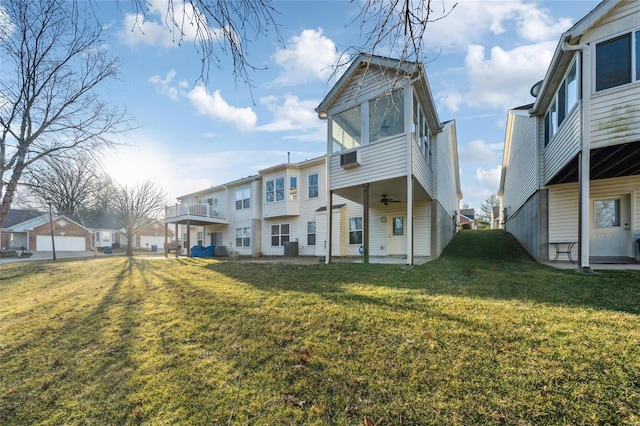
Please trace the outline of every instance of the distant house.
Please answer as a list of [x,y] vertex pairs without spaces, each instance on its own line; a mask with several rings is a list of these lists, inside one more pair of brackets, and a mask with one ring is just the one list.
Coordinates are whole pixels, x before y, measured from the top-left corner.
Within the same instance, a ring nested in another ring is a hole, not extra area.
[[[53,214],[53,228],[55,240],[55,249],[61,251],[81,251],[120,245],[125,246],[127,242],[126,236],[120,226],[120,221],[117,215],[98,213],[82,213],[75,216]],[[48,213],[27,210],[11,209],[4,222],[0,235],[2,250],[52,251],[51,224]],[[165,225],[159,220],[150,220],[148,225],[139,231],[134,237],[133,242],[134,248],[145,248],[149,249],[155,245],[159,249],[164,249],[165,233]],[[174,235],[173,231],[169,230],[167,235],[169,239],[173,239]]]
[[28,236],[26,232],[13,232],[12,230],[14,226],[43,215],[44,213],[32,210],[14,209],[10,209],[0,230],[0,246],[1,250],[18,250],[28,246]]
[[[51,222],[49,215],[41,213],[37,216],[27,219],[31,214],[21,214],[20,212],[12,214],[6,216],[12,220],[5,220],[2,231],[2,244],[3,250],[16,250],[21,249],[33,251],[52,251],[54,243],[56,251],[83,251],[90,250],[92,246],[91,231],[67,215],[54,215]],[[15,220],[23,220],[17,223],[11,223]],[[52,227],[53,229],[53,241],[52,238]]]
[[498,206],[493,206],[492,209],[491,213],[490,226],[491,229],[501,229],[502,226],[500,222],[500,207]]
[[468,209],[461,209],[458,216],[459,226],[463,229],[476,229],[477,227],[475,221],[475,211],[472,207]]
[[544,79],[532,88],[536,103],[509,110],[508,115],[499,196],[501,202],[500,221],[504,223],[504,229],[514,235],[534,258],[546,260],[558,252],[567,258],[566,251],[572,248],[571,259],[578,259],[579,268],[589,268],[590,263],[613,261],[636,261],[640,231],[640,2],[628,0],[602,2],[561,36]]

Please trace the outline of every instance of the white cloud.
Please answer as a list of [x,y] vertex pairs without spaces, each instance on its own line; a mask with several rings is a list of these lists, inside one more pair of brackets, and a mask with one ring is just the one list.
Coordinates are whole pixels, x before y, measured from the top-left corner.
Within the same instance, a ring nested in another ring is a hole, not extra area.
[[270,86],[292,86],[315,80],[327,80],[331,75],[335,64],[338,59],[338,53],[334,42],[325,36],[322,29],[315,30],[308,29],[302,31],[300,35],[292,37],[288,40],[286,48],[279,48],[272,56],[272,60],[284,69],[282,73],[272,82]]
[[239,130],[246,131],[255,129],[257,118],[255,113],[250,107],[240,108],[229,105],[222,97],[219,90],[210,94],[203,85],[198,85],[191,90],[187,95],[192,104],[200,114],[207,116],[213,119],[228,122],[235,126]]
[[477,182],[486,188],[491,188],[491,193],[494,193],[498,190],[500,181],[501,173],[501,166],[497,166],[488,170],[481,167],[477,168],[475,178]]
[[279,98],[275,96],[270,96],[259,99],[261,103],[267,106],[269,110],[277,118],[274,122],[258,127],[257,130],[270,132],[294,130],[301,130],[314,129],[320,126],[321,123],[316,114],[314,108],[318,105],[319,101],[314,99],[310,99],[301,101],[297,96],[288,93],[283,96],[283,102],[278,104]]
[[455,112],[463,104],[470,106],[484,106],[507,109],[522,105],[534,101],[529,92],[532,85],[543,78],[553,55],[556,42],[543,42],[536,44],[523,46],[507,51],[498,46],[491,48],[490,57],[486,58],[485,47],[478,45],[469,45],[465,61],[468,76],[470,89],[467,93],[462,93],[454,89],[444,93],[439,94],[440,99],[450,110]]
[[503,34],[513,27],[520,37],[530,42],[537,42],[557,39],[561,33],[569,28],[572,23],[572,19],[561,17],[553,17],[549,11],[535,3],[527,3],[522,0],[501,1],[453,0],[442,0],[432,4],[433,11],[429,19],[443,18],[428,24],[425,38],[425,43],[428,49],[449,51],[454,50],[464,50],[470,42],[479,43],[485,36]]
[[475,140],[470,142],[467,146],[457,150],[461,161],[478,161],[493,162],[497,160],[503,147],[502,143],[487,144],[482,140]]
[[[122,31],[117,35],[125,44],[131,47],[143,45],[151,46],[174,47],[185,41],[192,41],[196,39],[198,27],[196,22],[204,22],[205,20],[200,11],[189,2],[186,3],[182,0],[149,0],[147,17],[139,13],[125,14]],[[220,33],[212,28],[207,28],[210,34],[215,36]]]
[[172,99],[174,101],[178,100],[179,91],[177,87],[170,86],[172,82],[177,73],[175,70],[170,70],[163,79],[157,74],[151,77],[147,80],[154,85],[158,93],[165,95]]

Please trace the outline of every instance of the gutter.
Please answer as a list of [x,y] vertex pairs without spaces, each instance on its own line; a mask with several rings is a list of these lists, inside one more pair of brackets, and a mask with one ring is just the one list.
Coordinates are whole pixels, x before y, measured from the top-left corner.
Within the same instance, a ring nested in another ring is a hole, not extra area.
[[589,45],[579,43],[575,45],[569,45],[570,36],[566,35],[561,46],[563,52],[571,52],[580,51],[581,56],[580,75],[582,98],[582,102],[581,145],[579,153],[579,228],[578,236],[579,267],[584,270],[590,270],[589,259],[589,216],[590,206],[589,202],[590,192],[590,130],[589,126],[590,120],[591,76],[591,53]]

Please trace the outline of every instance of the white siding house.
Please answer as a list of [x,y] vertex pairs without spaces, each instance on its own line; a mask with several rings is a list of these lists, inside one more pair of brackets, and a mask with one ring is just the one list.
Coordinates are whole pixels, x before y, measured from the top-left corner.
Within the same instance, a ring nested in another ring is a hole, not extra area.
[[286,163],[260,170],[256,175],[180,197],[177,204],[165,209],[165,226],[174,226],[184,254],[188,255],[194,245],[217,246],[215,253],[248,256],[316,256],[328,263],[335,257],[362,255],[368,262],[370,254],[377,257],[396,256],[413,265],[415,256],[436,258],[454,235],[459,201],[462,197],[459,184],[455,124],[452,120],[445,123],[439,122],[423,66],[399,62],[391,59],[360,55],[317,109],[320,117],[328,119],[327,155],[298,163]]
[[[413,264],[415,256],[438,257],[455,233],[459,201],[462,197],[459,182],[455,122],[441,123],[438,116],[423,65],[376,56],[362,54],[357,57],[316,109],[319,117],[328,121],[327,159],[327,183],[328,187],[327,210],[337,203],[336,197],[342,197],[361,207],[348,213],[347,227],[341,235],[341,250],[353,254],[364,251],[365,262],[369,256],[400,256],[406,258],[406,264]],[[336,236],[328,232],[327,239],[331,243]]]
[[581,268],[590,268],[590,263],[634,261],[639,257],[640,223],[640,113],[640,2],[629,0],[605,0],[562,35],[545,78],[531,90],[537,95],[535,104],[509,112],[499,196],[505,229],[516,237],[535,258],[542,259],[555,258],[556,243],[573,243],[572,257]]

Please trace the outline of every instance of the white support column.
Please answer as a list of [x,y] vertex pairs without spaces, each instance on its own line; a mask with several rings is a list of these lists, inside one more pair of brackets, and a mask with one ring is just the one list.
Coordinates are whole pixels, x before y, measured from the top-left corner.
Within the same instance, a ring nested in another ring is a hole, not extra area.
[[579,213],[580,217],[579,226],[579,267],[583,269],[590,268],[589,260],[590,222],[589,218],[590,212],[590,101],[592,88],[591,87],[591,53],[588,46],[581,50],[582,56],[581,68],[582,72],[582,137],[581,155],[579,157]]

